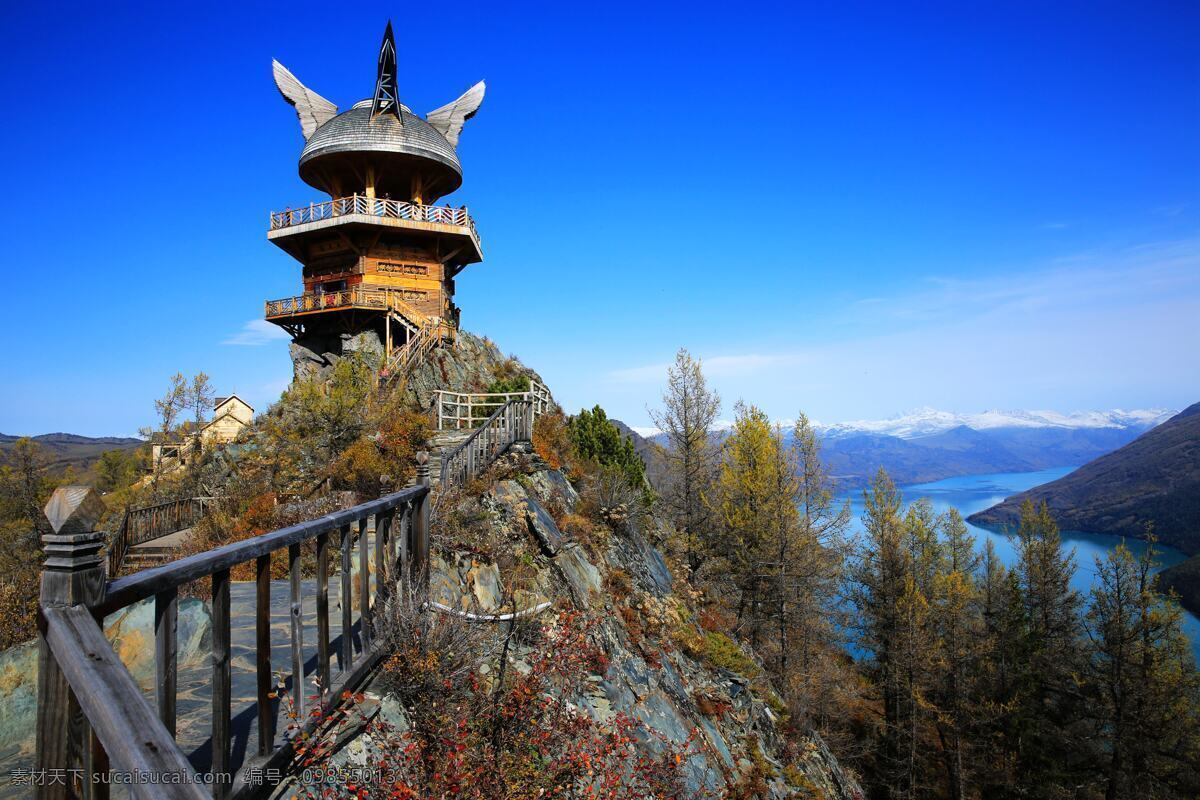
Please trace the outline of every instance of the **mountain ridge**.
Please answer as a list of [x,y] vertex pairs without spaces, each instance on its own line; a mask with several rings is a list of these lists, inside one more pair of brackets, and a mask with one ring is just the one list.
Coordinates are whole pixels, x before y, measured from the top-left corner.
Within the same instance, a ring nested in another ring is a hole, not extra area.
[[133,450],[145,444],[145,440],[129,437],[91,437],[62,432],[55,432],[27,437],[0,433],[0,461],[4,460],[19,439],[28,438],[40,445],[46,460],[46,465],[51,474],[59,475],[69,467],[74,468],[81,478],[86,477],[91,465],[107,450]]
[[[1019,411],[958,414],[925,408],[883,420],[840,423],[831,426],[814,423],[822,439],[822,452],[827,466],[843,490],[866,486],[882,466],[897,484],[910,485],[974,474],[1035,471],[1061,467],[1076,467],[1121,447],[1173,414],[1161,409],[1086,411],[1072,413]],[[663,436],[653,429],[633,427],[629,431],[661,445]],[[728,422],[715,425],[712,435],[718,441],[728,429]],[[791,421],[779,421],[789,437]]]
[[1015,524],[1022,502],[1046,502],[1061,528],[1141,538],[1145,522],[1155,522],[1155,533],[1162,542],[1192,555],[1200,551],[1200,403],[1196,403],[1120,448],[1095,459],[1062,478],[1018,494],[968,518],[972,523],[994,527]]

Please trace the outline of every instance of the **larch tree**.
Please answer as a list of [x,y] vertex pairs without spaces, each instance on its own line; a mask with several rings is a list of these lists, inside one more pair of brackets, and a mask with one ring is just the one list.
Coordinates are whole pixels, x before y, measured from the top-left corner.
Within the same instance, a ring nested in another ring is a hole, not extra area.
[[974,780],[983,796],[1002,796],[1007,788],[1015,784],[1017,755],[1021,728],[1021,709],[1017,701],[1022,690],[1027,644],[1027,620],[1017,575],[1005,568],[991,539],[987,539],[977,581],[977,604],[982,627],[979,644],[979,656],[974,669],[974,718],[972,722],[972,739],[978,751],[974,760]]
[[907,689],[904,668],[904,604],[911,580],[911,563],[905,540],[905,527],[901,512],[901,496],[885,470],[880,469],[869,488],[863,492],[865,510],[862,520],[864,530],[852,567],[851,595],[858,617],[858,643],[871,657],[871,672],[880,695],[883,717],[879,730],[880,745],[875,769],[886,798],[901,797],[907,794],[904,778],[905,700]]
[[[186,409],[188,389],[188,383],[182,373],[178,372],[170,377],[170,385],[164,397],[153,401],[157,418],[155,426],[142,428],[139,432],[153,443],[156,439],[160,445],[178,444],[176,440],[179,433],[178,424],[180,416]],[[156,490],[158,486],[161,462],[154,462],[153,466],[153,484]]]
[[1073,551],[1063,552],[1060,532],[1045,502],[1038,508],[1028,501],[1022,506],[1018,534],[1018,561],[1015,569],[1027,626],[1021,690],[1018,699],[1021,717],[1017,734],[1018,782],[1037,797],[1040,787],[1071,785],[1087,767],[1072,744],[1083,738],[1077,723],[1083,718],[1080,679],[1083,666],[1082,634],[1080,628],[1081,596],[1069,585],[1076,569]]
[[973,684],[983,639],[982,618],[979,608],[979,588],[974,579],[980,563],[974,540],[957,510],[951,509],[941,519],[942,550],[941,566],[934,580],[931,610],[930,614],[936,663],[930,693],[948,796],[952,800],[962,800],[966,795],[968,752],[972,729]]
[[1099,750],[1106,799],[1200,796],[1200,680],[1187,638],[1181,629],[1182,613],[1177,603],[1155,591],[1156,550],[1152,529],[1147,527],[1145,552],[1136,558],[1123,543],[1096,562],[1097,576],[1086,617],[1089,646],[1089,674],[1101,744]]
[[801,411],[793,427],[792,450],[797,479],[796,488],[799,517],[796,535],[787,540],[787,546],[779,560],[787,560],[786,579],[778,594],[781,633],[779,673],[785,677],[785,694],[798,716],[820,727],[828,714],[835,712],[828,706],[839,678],[831,662],[842,639],[845,620],[839,605],[850,513],[849,501],[840,504],[835,500],[833,483],[821,458],[819,437],[807,417]]
[[672,366],[668,368],[667,387],[662,397],[662,410],[649,412],[653,422],[663,433],[667,440],[664,456],[666,467],[665,485],[661,489],[662,500],[677,530],[683,537],[686,563],[693,573],[701,567],[706,557],[705,542],[711,526],[711,516],[704,498],[713,482],[717,450],[711,442],[710,433],[721,407],[720,396],[708,386],[699,358],[693,358],[686,349],[680,349]]
[[794,466],[787,456],[780,432],[772,426],[766,414],[755,406],[738,403],[733,427],[723,445],[722,459],[711,502],[719,527],[712,541],[714,549],[734,586],[738,624],[751,643],[757,645],[763,621],[768,617],[769,596],[778,562],[776,546],[781,536],[788,536],[795,529],[796,519]]
[[185,392],[184,403],[188,410],[192,412],[192,432],[195,439],[193,450],[198,459],[200,452],[200,434],[206,422],[208,413],[213,405],[215,394],[208,375],[202,371],[193,377]]
[[898,745],[899,760],[894,766],[894,794],[898,797],[923,797],[929,794],[927,760],[932,749],[924,746],[924,732],[933,722],[933,709],[930,703],[931,688],[936,680],[938,650],[933,621],[934,596],[942,569],[944,552],[939,538],[940,522],[928,500],[922,498],[909,506],[902,519],[904,576],[903,588],[897,610],[898,624],[891,660],[899,687],[896,708],[897,716],[892,734]]

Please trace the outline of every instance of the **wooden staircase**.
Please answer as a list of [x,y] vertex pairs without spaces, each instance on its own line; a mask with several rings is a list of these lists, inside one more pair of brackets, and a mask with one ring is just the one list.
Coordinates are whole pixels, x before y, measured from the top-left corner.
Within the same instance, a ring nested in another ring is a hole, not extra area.
[[444,456],[462,445],[472,434],[474,430],[454,430],[450,431],[439,431],[430,438],[430,476],[432,485],[440,485],[441,468]]
[[145,543],[133,546],[126,551],[122,566],[127,571],[136,571],[153,567],[173,561],[178,557],[185,541],[191,533],[191,527]]
[[379,388],[386,389],[406,376],[416,364],[424,360],[434,348],[446,341],[453,342],[455,337],[455,331],[452,325],[439,318],[429,318],[415,332],[410,332],[409,338],[405,345],[395,350],[379,374]]

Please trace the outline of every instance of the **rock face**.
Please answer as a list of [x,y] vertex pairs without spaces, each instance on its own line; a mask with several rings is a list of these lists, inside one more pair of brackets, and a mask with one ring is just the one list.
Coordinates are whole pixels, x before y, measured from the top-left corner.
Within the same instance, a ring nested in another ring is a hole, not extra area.
[[[718,795],[755,771],[764,778],[771,797],[820,797],[847,800],[864,796],[856,781],[844,772],[819,737],[811,735],[789,762],[784,764],[779,729],[779,700],[762,681],[708,664],[699,648],[687,642],[704,639],[687,604],[674,593],[675,582],[661,554],[633,521],[579,541],[554,518],[569,519],[579,506],[579,497],[563,475],[532,459],[529,472],[496,482],[481,500],[486,529],[471,542],[502,542],[513,562],[534,567],[533,591],[517,592],[515,607],[526,610],[550,599],[590,611],[603,620],[599,629],[610,665],[606,674],[592,676],[593,691],[573,701],[604,721],[621,712],[638,719],[676,745],[697,734],[703,745],[685,765],[691,791]],[[433,599],[451,607],[488,614],[513,609],[501,607],[506,575],[477,545],[469,553],[449,546],[433,561]],[[645,743],[653,751],[656,742]]]
[[367,357],[368,363],[382,365],[385,351],[384,344],[377,332],[368,331],[356,334],[306,334],[292,341],[289,350],[293,365],[294,381],[325,380],[332,370],[341,359],[354,353],[360,353]]
[[414,366],[403,385],[408,398],[420,408],[432,408],[436,391],[441,390],[456,392],[482,392],[497,377],[497,372],[507,367],[515,374],[523,374],[533,381],[542,382],[537,373],[515,360],[511,361],[489,340],[466,331],[460,331],[453,346],[444,346],[433,350],[425,361]]
[[[466,331],[460,331],[454,344],[433,349],[425,361],[414,366],[403,384],[407,397],[421,408],[432,408],[435,391],[483,392],[500,371],[506,367],[516,374],[523,374],[536,381],[542,382],[537,373],[516,361],[511,361],[491,341]],[[385,351],[384,342],[376,331],[368,331],[356,334],[307,334],[293,341],[289,347],[296,381],[325,380],[339,361],[352,354],[362,354],[371,365],[383,365]]]

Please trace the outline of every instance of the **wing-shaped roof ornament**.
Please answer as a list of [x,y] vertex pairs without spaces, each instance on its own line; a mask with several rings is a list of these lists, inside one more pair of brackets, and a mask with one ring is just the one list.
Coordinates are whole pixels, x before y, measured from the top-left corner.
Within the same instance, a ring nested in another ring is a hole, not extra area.
[[474,85],[454,101],[427,114],[426,121],[447,139],[451,146],[456,148],[465,121],[473,117],[480,107],[484,97],[486,86],[483,80]]
[[390,20],[387,24],[381,45],[378,59],[377,78],[371,113],[371,120],[381,114],[393,114],[402,125],[403,123],[398,96],[397,67],[397,56],[392,26]]
[[287,102],[295,108],[301,125],[303,135],[306,142],[317,129],[338,114],[336,105],[304,86],[292,73],[277,60],[273,60],[272,65],[275,84]]

